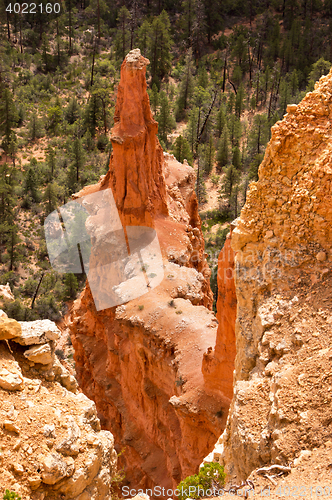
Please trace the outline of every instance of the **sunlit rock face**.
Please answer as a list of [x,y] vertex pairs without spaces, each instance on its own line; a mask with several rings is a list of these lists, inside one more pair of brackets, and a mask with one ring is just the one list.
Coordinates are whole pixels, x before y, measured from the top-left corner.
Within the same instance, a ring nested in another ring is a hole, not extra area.
[[[331,439],[331,419],[327,415],[331,406],[330,374],[332,329],[331,291],[332,203],[332,72],[316,83],[315,88],[297,105],[289,105],[284,119],[272,126],[272,136],[259,171],[259,181],[251,184],[246,203],[231,238],[232,247],[235,252],[237,311],[235,331],[236,347],[234,396],[230,409],[227,426],[212,455],[225,464],[229,479],[233,481],[245,479],[257,467],[270,464],[287,464],[311,450],[327,447]],[[315,483],[316,477],[310,477],[310,485]]]
[[[84,188],[74,199],[111,189],[122,225],[125,229],[129,243],[130,228],[145,227],[154,229],[158,238],[162,258],[163,276],[160,283],[135,299],[125,301],[121,305],[97,310],[88,284],[73,306],[71,313],[71,335],[75,352],[76,369],[79,383],[84,392],[95,401],[103,428],[112,430],[118,451],[125,450],[119,459],[125,467],[127,483],[133,487],[176,486],[182,478],[196,472],[203,458],[211,449],[224,428],[230,399],[219,390],[207,384],[202,372],[203,355],[216,345],[217,322],[212,311],[212,295],[209,283],[210,272],[204,254],[204,243],[195,192],[195,172],[187,163],[181,164],[171,155],[163,153],[156,136],[157,124],[153,119],[146,90],[145,72],[148,62],[136,49],[128,54],[122,66],[112,137],[113,150],[108,174],[96,185]],[[101,268],[109,256],[109,248],[92,238],[90,265],[95,271],[95,280],[107,287]],[[85,221],[90,234],[98,232],[98,226],[92,215]],[[126,295],[128,288],[124,282],[115,292]],[[147,275],[151,274],[148,266]]]

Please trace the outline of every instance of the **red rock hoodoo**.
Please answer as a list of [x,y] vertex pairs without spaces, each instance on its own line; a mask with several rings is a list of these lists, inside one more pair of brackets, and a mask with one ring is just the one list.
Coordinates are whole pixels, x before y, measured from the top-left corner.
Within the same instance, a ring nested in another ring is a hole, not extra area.
[[[78,381],[84,393],[95,401],[103,428],[112,430],[118,451],[126,448],[121,458],[126,471],[126,480],[132,487],[149,488],[155,486],[174,487],[187,475],[195,473],[204,456],[210,451],[225,426],[230,398],[204,379],[202,371],[203,354],[216,344],[217,321],[211,311],[212,295],[209,284],[210,271],[205,259],[203,238],[194,187],[195,177],[194,171],[187,163],[181,164],[171,155],[163,153],[156,136],[157,126],[151,114],[145,79],[145,67],[148,62],[137,49],[128,54],[122,66],[112,138],[113,151],[108,174],[96,185],[85,188],[75,196],[79,197],[111,187],[123,225],[143,225],[156,228],[163,259],[164,277],[160,284],[148,293],[125,304],[97,312],[88,283],[71,310],[71,335],[74,348]],[[101,248],[95,248],[92,240],[92,258],[96,264],[104,258]]]

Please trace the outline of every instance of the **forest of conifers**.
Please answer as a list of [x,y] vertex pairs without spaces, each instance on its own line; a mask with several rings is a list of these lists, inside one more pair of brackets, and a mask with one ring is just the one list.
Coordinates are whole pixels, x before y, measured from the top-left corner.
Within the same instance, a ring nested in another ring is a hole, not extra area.
[[42,222],[50,212],[70,199],[71,194],[96,181],[107,171],[112,147],[109,139],[121,64],[128,51],[138,47],[150,61],[147,72],[151,108],[159,126],[159,140],[164,150],[173,153],[180,162],[186,159],[197,171],[197,193],[209,259],[212,269],[211,285],[216,294],[216,260],[228,230],[229,222],[237,217],[245,201],[247,186],[258,178],[258,171],[273,124],[286,113],[287,104],[299,102],[308,91],[313,90],[315,81],[330,70],[332,55],[332,0],[136,0],[128,1],[90,0],[31,3],[0,2],[0,284],[10,283],[16,301],[3,303],[3,309],[18,320],[42,318],[59,319],[66,309],[66,301],[73,299],[84,282],[85,276],[71,274],[61,275],[53,271],[48,260]]

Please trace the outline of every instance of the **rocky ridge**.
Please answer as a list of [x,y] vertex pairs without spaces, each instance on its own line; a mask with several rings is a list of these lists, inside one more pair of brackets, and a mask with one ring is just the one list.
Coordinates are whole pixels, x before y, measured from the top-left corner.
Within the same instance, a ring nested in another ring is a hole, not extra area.
[[[195,172],[187,163],[181,164],[171,155],[163,153],[156,136],[157,127],[150,110],[145,78],[147,60],[135,49],[128,54],[122,66],[112,139],[113,149],[109,171],[97,185],[84,188],[75,199],[108,188],[112,189],[121,220],[124,225],[144,225],[154,228],[158,236],[163,260],[164,278],[159,285],[148,293],[125,304],[97,312],[88,284],[72,308],[70,330],[74,348],[78,381],[84,392],[95,401],[102,425],[113,432],[118,451],[126,447],[121,459],[126,471],[126,483],[138,488],[149,488],[154,486],[175,487],[181,479],[194,472],[224,427],[230,399],[222,391],[207,384],[202,372],[203,355],[214,347],[216,340],[217,322],[211,310],[212,296],[209,284],[210,271],[205,259],[204,244],[195,191]],[[94,243],[90,262],[94,262],[97,278],[99,273],[98,266],[106,257],[104,251]],[[85,224],[94,230],[92,219]]]
[[[270,498],[278,498],[277,488],[292,485],[331,486],[331,447],[332,429],[331,408],[332,311],[331,304],[332,266],[331,209],[332,185],[332,134],[331,129],[332,107],[332,72],[315,84],[315,90],[307,95],[299,105],[290,105],[283,120],[272,127],[272,136],[259,171],[259,181],[251,184],[247,200],[232,236],[232,247],[236,253],[236,291],[237,299],[235,381],[234,393],[226,428],[209,459],[215,459],[225,464],[229,480],[239,483],[249,477],[262,485],[270,486]],[[266,472],[264,481],[254,470],[272,464],[290,467],[286,476]]]
[[62,499],[69,500],[103,500],[111,498],[111,483],[116,471],[116,455],[113,437],[108,431],[102,431],[94,403],[78,391],[76,380],[61,364],[54,352],[56,341],[59,337],[60,333],[56,325],[48,320],[19,323],[9,318],[1,310],[0,319],[0,471],[0,495],[7,489],[18,493],[26,500]]

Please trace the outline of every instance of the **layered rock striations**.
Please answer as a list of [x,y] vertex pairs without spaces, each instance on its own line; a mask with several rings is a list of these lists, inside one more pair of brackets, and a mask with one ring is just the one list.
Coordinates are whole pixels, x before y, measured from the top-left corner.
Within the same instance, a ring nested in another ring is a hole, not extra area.
[[[202,372],[203,354],[215,345],[217,323],[211,310],[212,296],[209,284],[210,271],[205,260],[203,239],[194,188],[195,176],[193,169],[186,163],[182,165],[172,155],[164,154],[156,137],[157,125],[151,114],[145,79],[146,59],[141,56],[138,49],[128,54],[122,66],[112,139],[113,151],[108,174],[95,186],[89,186],[76,195],[78,199],[85,195],[111,187],[123,226],[142,225],[155,228],[158,237],[162,255],[164,277],[159,285],[140,297],[120,305],[96,312],[89,284],[74,304],[71,313],[71,335],[75,352],[76,369],[79,383],[85,393],[95,401],[103,427],[113,431],[118,451],[125,450],[120,459],[125,467],[127,483],[134,487],[175,486],[184,477],[195,472],[202,459],[212,447],[225,425],[229,399],[225,395],[206,384]],[[92,238],[91,258],[97,277],[105,254]],[[98,229],[92,225],[93,215],[85,223],[93,232]]]
[[[272,137],[259,170],[259,181],[251,184],[247,200],[232,236],[232,246],[236,253],[236,291],[237,299],[235,381],[234,395],[226,429],[216,447],[213,455],[225,464],[230,479],[244,480],[256,467],[271,464],[302,464],[318,448],[324,451],[322,457],[331,452],[332,425],[331,414],[332,397],[331,390],[332,328],[331,288],[332,252],[332,128],[332,72],[315,84],[315,90],[307,95],[299,105],[288,106],[286,117],[272,127]],[[314,485],[328,475],[328,464],[324,457],[324,462],[309,473]],[[268,484],[281,484],[278,477]]]
[[112,480],[115,475],[117,458],[114,448],[114,439],[110,432],[101,430],[94,403],[77,390],[76,381],[60,363],[54,352],[55,343],[60,333],[55,324],[48,320],[20,323],[8,318],[2,313],[0,320],[0,494],[3,495],[7,489],[16,493],[26,500],[54,500],[60,498],[66,500],[106,500],[112,497]]

